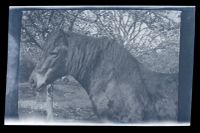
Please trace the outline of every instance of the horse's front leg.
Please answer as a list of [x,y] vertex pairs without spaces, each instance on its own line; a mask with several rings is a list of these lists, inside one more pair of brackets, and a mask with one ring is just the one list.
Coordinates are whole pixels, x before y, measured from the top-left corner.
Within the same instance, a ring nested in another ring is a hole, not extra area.
[[112,103],[111,95],[113,94],[115,86],[115,82],[114,81],[104,80],[103,79],[101,80],[95,81],[91,83],[91,87],[88,95],[91,101],[93,110],[96,115],[100,121],[100,122],[105,120],[109,120],[111,115],[111,108],[113,108],[109,105]]

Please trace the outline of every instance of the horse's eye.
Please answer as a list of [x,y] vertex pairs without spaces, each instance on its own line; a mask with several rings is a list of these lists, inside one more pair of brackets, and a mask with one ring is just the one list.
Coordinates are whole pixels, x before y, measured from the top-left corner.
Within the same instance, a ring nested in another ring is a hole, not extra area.
[[54,56],[52,57],[57,57],[58,56],[58,52],[50,52],[50,55]]

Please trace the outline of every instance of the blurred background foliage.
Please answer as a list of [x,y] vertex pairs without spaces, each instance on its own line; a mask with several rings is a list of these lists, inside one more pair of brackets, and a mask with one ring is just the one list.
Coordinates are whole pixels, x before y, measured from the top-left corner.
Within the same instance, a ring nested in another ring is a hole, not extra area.
[[70,31],[82,34],[89,36],[97,37],[106,36],[116,40],[122,45],[136,58],[148,68],[153,71],[165,73],[177,73],[179,69],[179,60],[180,38],[180,21],[181,13],[180,11],[166,10],[27,10],[23,12],[22,18],[21,39],[21,47],[20,56],[21,54],[20,62],[22,73],[21,77],[28,75],[28,71],[32,71],[35,65],[40,59],[48,34],[52,32],[55,28],[62,28],[66,31]]

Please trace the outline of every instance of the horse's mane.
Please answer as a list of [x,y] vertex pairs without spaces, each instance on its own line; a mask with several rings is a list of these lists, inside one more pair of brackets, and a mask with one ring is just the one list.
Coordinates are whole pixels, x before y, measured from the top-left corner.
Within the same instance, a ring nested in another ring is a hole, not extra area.
[[101,61],[105,61],[107,63],[112,63],[115,67],[115,69],[119,72],[119,76],[121,76],[120,74],[124,72],[124,75],[128,75],[132,72],[134,67],[139,67],[137,66],[139,62],[125,49],[123,45],[118,44],[117,41],[110,39],[106,37],[98,37],[100,38],[91,37],[83,35],[76,33],[68,32],[67,31],[66,36],[68,38],[69,48],[69,56],[68,65],[66,66],[70,67],[67,69],[73,73],[74,73],[78,72],[80,77],[83,78],[82,76],[89,71],[92,71],[95,67],[99,67],[98,66]]

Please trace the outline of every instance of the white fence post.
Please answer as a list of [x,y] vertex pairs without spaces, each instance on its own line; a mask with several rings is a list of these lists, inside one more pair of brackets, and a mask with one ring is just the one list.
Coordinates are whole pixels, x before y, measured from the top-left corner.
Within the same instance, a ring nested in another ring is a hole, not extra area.
[[53,118],[53,86],[54,85],[51,84],[47,85],[47,92],[46,90],[47,94],[46,106],[47,116],[47,120],[52,120]]

